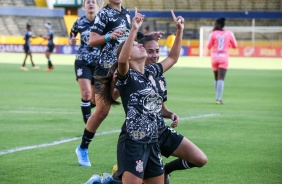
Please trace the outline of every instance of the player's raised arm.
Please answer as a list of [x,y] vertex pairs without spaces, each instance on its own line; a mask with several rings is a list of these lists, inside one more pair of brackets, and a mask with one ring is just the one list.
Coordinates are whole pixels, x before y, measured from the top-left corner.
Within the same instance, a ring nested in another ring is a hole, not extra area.
[[129,60],[131,52],[133,47],[134,41],[138,31],[142,24],[144,19],[144,15],[138,13],[137,8],[135,8],[135,15],[133,19],[132,20],[132,26],[129,35],[127,39],[124,43],[122,47],[120,54],[119,52],[118,63],[118,71],[119,75],[124,76],[126,75],[129,69]]
[[174,43],[170,52],[167,58],[162,61],[161,63],[163,67],[163,72],[167,71],[170,68],[176,63],[179,57],[182,45],[182,41],[184,25],[184,18],[180,16],[176,17],[173,11],[174,10],[171,10],[172,18],[175,24],[177,29],[176,36]]

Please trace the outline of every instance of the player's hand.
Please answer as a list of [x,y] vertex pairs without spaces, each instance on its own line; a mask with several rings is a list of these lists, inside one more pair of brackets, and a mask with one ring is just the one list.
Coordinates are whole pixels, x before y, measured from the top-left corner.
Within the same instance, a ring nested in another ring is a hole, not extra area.
[[180,119],[179,116],[174,113],[172,113],[171,118],[171,119],[173,122],[171,124],[172,129],[173,128],[177,127],[178,124]]
[[75,36],[73,32],[72,35],[70,39],[69,40],[70,45],[76,45],[77,40],[78,40]]
[[161,31],[154,31],[156,32],[151,32],[147,35],[150,36],[158,40],[161,38],[162,38],[162,37],[165,33]]
[[121,35],[123,35],[125,31],[122,29],[118,29],[114,30],[110,35],[110,38],[113,39],[117,39],[121,37],[123,36]]
[[184,18],[181,16],[176,17],[172,9],[171,11],[172,17],[175,24],[177,28],[178,29],[182,29],[183,31],[184,27]]
[[141,26],[144,20],[145,15],[143,15],[139,13],[138,12],[137,8],[135,6],[135,15],[133,19],[132,20],[132,29],[134,29],[138,30]]

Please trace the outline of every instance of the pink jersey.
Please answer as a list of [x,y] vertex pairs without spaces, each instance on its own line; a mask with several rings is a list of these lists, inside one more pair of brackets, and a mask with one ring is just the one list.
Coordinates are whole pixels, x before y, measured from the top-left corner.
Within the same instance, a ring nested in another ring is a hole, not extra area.
[[214,57],[218,57],[225,58],[228,62],[228,49],[230,45],[232,48],[236,48],[237,46],[236,40],[234,35],[231,31],[225,30],[217,30],[211,32],[210,35],[207,47],[208,47],[208,49],[214,48],[211,54],[212,58]]

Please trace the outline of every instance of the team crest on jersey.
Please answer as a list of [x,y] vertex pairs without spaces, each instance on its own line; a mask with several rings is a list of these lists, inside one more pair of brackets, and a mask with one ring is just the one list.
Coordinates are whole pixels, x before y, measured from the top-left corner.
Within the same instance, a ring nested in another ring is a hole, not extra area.
[[136,160],[136,165],[137,163],[136,167],[136,171],[140,173],[144,172],[143,171],[143,161],[142,160],[138,160],[137,162]]
[[77,70],[77,76],[81,76],[83,72],[81,71],[84,70],[80,68],[78,69]]
[[157,93],[153,90],[152,89],[144,99],[143,104],[144,108],[149,112],[159,112],[161,110],[162,104],[162,97]]
[[164,84],[165,83],[161,80],[159,80],[160,87],[162,91],[165,91],[166,90]]

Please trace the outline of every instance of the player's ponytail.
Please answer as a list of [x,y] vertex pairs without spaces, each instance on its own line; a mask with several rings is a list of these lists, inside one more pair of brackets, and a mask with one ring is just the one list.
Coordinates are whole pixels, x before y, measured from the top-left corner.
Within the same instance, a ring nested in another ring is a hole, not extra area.
[[96,83],[98,86],[98,90],[96,91],[97,95],[98,93],[106,105],[118,105],[121,103],[114,99],[112,95],[113,91],[112,87],[114,86],[111,86],[116,84],[112,84],[113,82],[113,76],[115,72],[116,71],[118,66],[118,62],[115,62],[111,67],[108,72],[107,76],[97,76],[95,77]]

